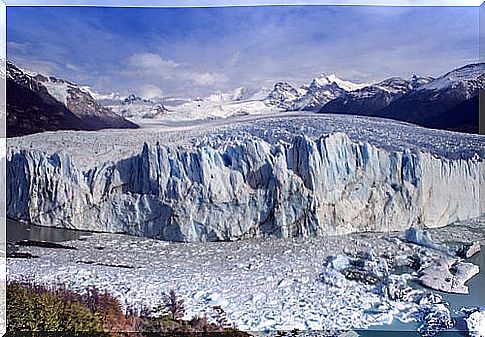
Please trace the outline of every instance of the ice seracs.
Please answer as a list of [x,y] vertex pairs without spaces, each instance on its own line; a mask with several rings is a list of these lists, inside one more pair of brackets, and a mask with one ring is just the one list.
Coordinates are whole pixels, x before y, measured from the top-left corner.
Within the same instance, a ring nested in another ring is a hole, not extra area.
[[[306,135],[287,135],[284,141],[270,141],[270,129],[265,128],[264,134],[236,133],[222,129],[220,134],[211,131],[212,142],[180,146],[165,146],[154,142],[132,147],[130,155],[115,160],[111,159],[80,169],[74,158],[64,153],[44,153],[26,148],[9,152],[7,167],[7,213],[10,217],[42,225],[126,233],[179,241],[201,241],[232,240],[265,236],[292,237],[370,231],[404,230],[412,225],[443,226],[452,222],[478,216],[481,211],[478,198],[482,162],[468,159],[450,160],[417,150],[389,151],[364,142],[354,142],[343,132],[312,138]],[[307,130],[314,120],[310,119],[301,125]],[[240,136],[224,140],[224,134]]]
[[405,238],[408,242],[427,247],[435,249],[440,249],[441,247],[432,242],[431,238],[428,232],[429,231],[419,229],[414,227],[411,227],[405,231]]

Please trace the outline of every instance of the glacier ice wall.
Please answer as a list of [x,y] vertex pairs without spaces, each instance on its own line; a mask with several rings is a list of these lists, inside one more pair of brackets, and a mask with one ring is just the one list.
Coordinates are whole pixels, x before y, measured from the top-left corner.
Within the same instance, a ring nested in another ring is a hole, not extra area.
[[454,160],[439,158],[428,153],[417,151],[388,152],[364,142],[354,143],[343,133],[335,133],[315,140],[302,136],[295,137],[291,143],[270,144],[256,137],[226,143],[216,148],[209,146],[171,147],[145,144],[140,153],[113,163],[105,163],[84,171],[79,170],[69,155],[61,153],[47,154],[33,150],[16,150],[9,153],[7,167],[7,213],[9,217],[42,225],[100,231],[118,232],[178,241],[204,241],[227,240],[274,235],[281,237],[346,233],[352,232],[401,230],[411,225],[437,227],[480,215],[485,209],[479,205],[480,180],[485,177],[482,160]]

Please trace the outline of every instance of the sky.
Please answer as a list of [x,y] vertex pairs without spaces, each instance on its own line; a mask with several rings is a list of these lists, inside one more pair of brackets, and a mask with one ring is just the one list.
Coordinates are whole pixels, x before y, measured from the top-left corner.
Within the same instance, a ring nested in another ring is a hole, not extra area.
[[88,85],[100,93],[118,92],[124,95],[132,92],[148,98],[158,96],[195,97],[215,92],[227,92],[241,86],[253,88],[270,87],[277,81],[284,80],[296,86],[309,82],[321,73],[334,73],[341,78],[363,83],[373,82],[393,76],[409,77],[413,74],[439,76],[452,69],[479,60],[479,12],[477,7],[396,7],[374,6],[259,6],[255,7],[188,8],[117,8],[95,7],[7,7],[7,57],[22,67],[70,80],[83,85]]

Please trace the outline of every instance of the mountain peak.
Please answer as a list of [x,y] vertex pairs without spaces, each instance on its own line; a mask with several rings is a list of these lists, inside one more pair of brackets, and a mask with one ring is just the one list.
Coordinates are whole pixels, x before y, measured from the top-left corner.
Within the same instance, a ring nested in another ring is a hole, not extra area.
[[336,76],[336,74],[334,73],[327,74],[322,72],[319,77],[315,78],[312,82],[310,86],[313,86],[318,88],[326,86],[330,86],[334,84],[343,89],[347,91],[351,91],[359,89],[366,86],[366,84],[360,84],[349,81],[343,80]]
[[312,85],[319,87],[330,85],[339,81],[341,81],[340,80],[334,73],[328,74],[322,72],[318,77],[314,78],[311,84]]
[[485,72],[485,63],[472,63],[453,70],[445,74],[443,77],[454,80],[460,80],[467,79],[467,80],[476,78],[484,74]]
[[476,63],[472,64],[469,64],[451,71],[442,76],[419,87],[419,90],[424,90],[439,91],[451,89],[458,87],[462,87],[462,90],[465,96],[469,98],[477,94],[479,90],[485,89],[485,63]]

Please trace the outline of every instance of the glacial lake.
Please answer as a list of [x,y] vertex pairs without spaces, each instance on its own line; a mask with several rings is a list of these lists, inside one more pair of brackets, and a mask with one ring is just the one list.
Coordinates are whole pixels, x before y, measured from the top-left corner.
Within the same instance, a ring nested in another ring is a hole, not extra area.
[[[435,337],[461,337],[468,336],[465,323],[459,312],[460,308],[465,307],[473,307],[485,305],[485,248],[483,245],[480,252],[466,261],[480,266],[480,273],[472,278],[467,284],[470,292],[468,295],[452,294],[435,291],[443,296],[444,300],[450,303],[450,308],[452,315],[457,321],[454,328],[452,330],[439,333]],[[11,219],[7,219],[7,241],[29,240],[59,242],[76,240],[84,236],[91,235],[91,232],[58,228],[44,227],[21,223]],[[420,337],[421,335],[415,331],[420,324],[410,323],[403,323],[395,319],[391,325],[373,326],[366,330],[357,330],[359,336],[368,337],[375,336],[379,337],[392,336],[404,337],[405,336]]]
[[[455,327],[449,331],[444,331],[434,336],[439,337],[460,337],[469,336],[466,329],[466,323],[460,314],[459,310],[463,307],[475,307],[485,305],[485,247],[481,245],[481,251],[465,261],[479,265],[480,273],[467,282],[469,289],[469,294],[465,295],[447,293],[438,291],[434,291],[442,296],[444,300],[450,304],[450,309],[452,317],[456,319]],[[418,337],[422,336],[416,330],[420,324],[412,323],[403,323],[395,319],[391,325],[374,326],[367,330],[358,330],[359,335],[364,337],[379,336],[383,337],[391,335],[401,337],[407,336]],[[424,288],[418,285],[419,288]]]
[[44,227],[23,223],[7,218],[6,223],[6,229],[7,241],[12,242],[12,241],[27,240],[59,242],[74,240],[78,239],[82,236],[91,235],[91,233],[86,231],[73,230],[58,228]]

